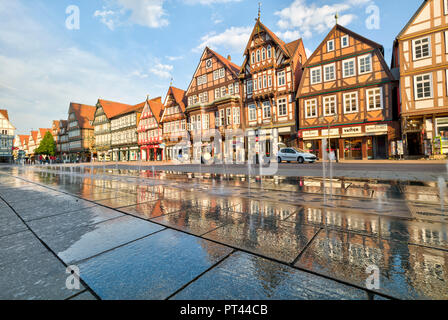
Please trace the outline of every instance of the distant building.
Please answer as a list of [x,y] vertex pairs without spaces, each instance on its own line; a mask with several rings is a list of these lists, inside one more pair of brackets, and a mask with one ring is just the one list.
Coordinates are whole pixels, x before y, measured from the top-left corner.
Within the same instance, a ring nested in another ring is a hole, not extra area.
[[8,110],[0,110],[0,162],[12,162],[13,158],[13,144],[15,133],[15,127],[11,123],[9,119]]
[[93,123],[96,107],[92,106],[75,103],[71,103],[69,108],[68,125],[67,132],[68,130],[68,135],[70,159],[71,162],[89,162],[91,158],[91,154],[93,149],[94,139],[94,132]]
[[164,160],[164,150],[162,147],[162,131],[161,116],[163,105],[160,97],[151,100],[147,100],[144,106],[138,126],[138,141],[141,151],[141,159],[145,161],[160,161]]
[[67,127],[68,123],[67,120],[60,120],[59,124],[58,139],[57,137],[56,151],[58,160],[62,162],[66,162],[69,161],[69,147],[68,136]]

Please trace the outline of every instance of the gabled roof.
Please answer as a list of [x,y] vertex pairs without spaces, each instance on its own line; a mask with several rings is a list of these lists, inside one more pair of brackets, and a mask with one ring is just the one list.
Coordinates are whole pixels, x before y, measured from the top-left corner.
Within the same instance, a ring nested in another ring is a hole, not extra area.
[[68,124],[68,121],[66,120],[60,120],[59,123],[59,127],[62,128],[66,128]]
[[149,108],[150,108],[153,115],[156,119],[156,120],[159,124],[161,119],[163,107],[162,99],[161,97],[157,97],[157,98],[150,100],[147,101]]
[[38,131],[31,131],[30,137],[32,138],[33,142],[36,142],[37,141]]
[[51,133],[52,131],[51,129],[41,128],[39,128],[39,132],[42,139],[48,131],[49,132]]
[[173,96],[175,101],[180,107],[183,113],[185,111],[187,103],[186,95],[186,91],[183,90],[172,86],[171,85],[167,93],[167,98],[171,93]]
[[26,143],[27,146],[29,143],[29,136],[25,135],[19,135],[20,142],[23,147]]
[[384,50],[383,46],[354,32],[338,24],[336,24],[327,35],[325,38],[318,47],[312,54],[308,59],[306,63],[303,66],[304,68],[308,66],[316,55],[317,53],[321,51],[323,47],[326,43],[331,35],[337,30],[349,35],[354,38],[369,45],[374,48],[379,49],[384,54]]
[[424,0],[423,2],[411,18],[407,23],[405,26],[396,37],[397,39],[401,37],[401,36],[408,28],[413,22],[415,19],[421,12],[424,8],[428,2],[428,0]]
[[9,121],[9,118],[8,111],[4,109],[0,109],[0,112],[5,118],[6,119]]
[[224,57],[213,50],[207,47],[206,49],[208,49],[211,53],[215,55],[217,59],[229,69],[235,76],[236,77],[238,77],[240,69],[240,66],[237,65]]
[[104,112],[109,119],[113,118],[127,110],[133,107],[131,106],[133,105],[126,104],[110,101],[99,99],[98,102],[102,107]]
[[274,33],[268,28],[258,19],[255,25],[246,47],[243,54],[247,55],[248,54],[252,38],[259,31],[258,28],[259,27],[265,31],[270,37],[282,50],[287,56],[291,57],[291,55],[289,51],[286,46],[287,46],[285,42],[282,40]]
[[52,124],[52,128],[59,128],[60,122],[60,120],[53,120]]
[[296,40],[285,45],[286,50],[288,51],[290,56],[292,57],[299,47],[299,46],[302,41],[302,39],[300,38]]
[[88,105],[86,105],[75,103],[70,103],[70,106],[69,113],[75,113],[76,119],[77,117],[78,124],[80,128],[89,129],[93,129],[92,124],[91,126],[91,121],[93,121],[95,112],[96,111],[96,107]]

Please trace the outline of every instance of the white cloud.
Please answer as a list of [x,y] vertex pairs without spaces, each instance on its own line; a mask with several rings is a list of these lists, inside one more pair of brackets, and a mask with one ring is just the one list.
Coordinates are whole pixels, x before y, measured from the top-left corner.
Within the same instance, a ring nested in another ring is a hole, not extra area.
[[124,19],[129,24],[135,24],[151,28],[160,28],[169,25],[169,22],[167,18],[167,12],[163,7],[165,0],[108,0],[102,10],[97,10],[94,15],[95,17],[99,17],[100,21],[112,30],[118,25],[125,25]]
[[247,44],[252,31],[252,27],[231,27],[223,32],[218,34],[214,32],[207,34],[201,38],[202,43],[193,50],[196,52],[200,52],[207,46],[214,50],[219,48],[222,49],[232,50],[235,52],[242,52]]
[[[17,0],[5,2],[0,8],[0,107],[8,109],[13,125],[17,127],[19,133],[27,134],[31,128],[49,127],[52,120],[67,118],[68,105],[71,101],[94,105],[99,97],[131,104],[143,101],[148,89],[152,89],[151,95],[163,94],[164,88],[159,89],[157,79],[149,75],[150,66],[155,64],[157,72],[157,59],[149,57],[147,61],[133,61],[129,65],[122,64],[118,67],[114,62],[108,60],[108,56],[100,57],[94,50],[90,52],[82,49],[68,40],[47,22],[39,23],[34,19],[34,12]],[[171,69],[161,66],[160,71]]]
[[173,75],[171,73],[173,69],[173,66],[171,65],[165,65],[160,63],[156,63],[153,67],[150,68],[150,72],[161,78],[169,78]]
[[243,0],[184,0],[184,1],[186,4],[195,5],[197,4],[206,5],[220,4],[224,3],[239,2]]
[[296,36],[295,39],[299,37],[309,38],[313,36],[313,32],[321,34],[327,31],[334,26],[336,12],[339,16],[339,24],[347,26],[358,16],[350,11],[356,7],[365,5],[371,2],[371,0],[341,0],[341,2],[329,5],[318,6],[314,4],[308,4],[307,0],[295,0],[291,5],[274,13],[280,18],[277,24],[282,31],[278,33],[285,35],[285,40],[295,40],[291,37]]
[[166,60],[167,59],[170,61],[176,61],[184,59],[184,56],[166,56]]

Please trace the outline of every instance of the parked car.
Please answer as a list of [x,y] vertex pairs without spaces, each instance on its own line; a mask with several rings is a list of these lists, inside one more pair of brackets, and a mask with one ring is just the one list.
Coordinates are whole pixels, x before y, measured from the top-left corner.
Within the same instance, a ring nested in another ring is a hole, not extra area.
[[302,163],[306,162],[313,163],[317,160],[317,156],[314,155],[303,150],[295,148],[283,148],[279,150],[278,155],[278,162],[281,163],[282,161],[293,162],[297,161],[298,163]]

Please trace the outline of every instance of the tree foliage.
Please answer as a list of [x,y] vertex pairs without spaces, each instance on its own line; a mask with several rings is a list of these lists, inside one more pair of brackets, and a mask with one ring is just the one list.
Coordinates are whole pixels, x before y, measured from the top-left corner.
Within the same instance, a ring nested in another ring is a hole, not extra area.
[[39,146],[35,151],[35,153],[44,155],[53,156],[55,155],[56,148],[56,144],[52,135],[49,131],[47,131]]

